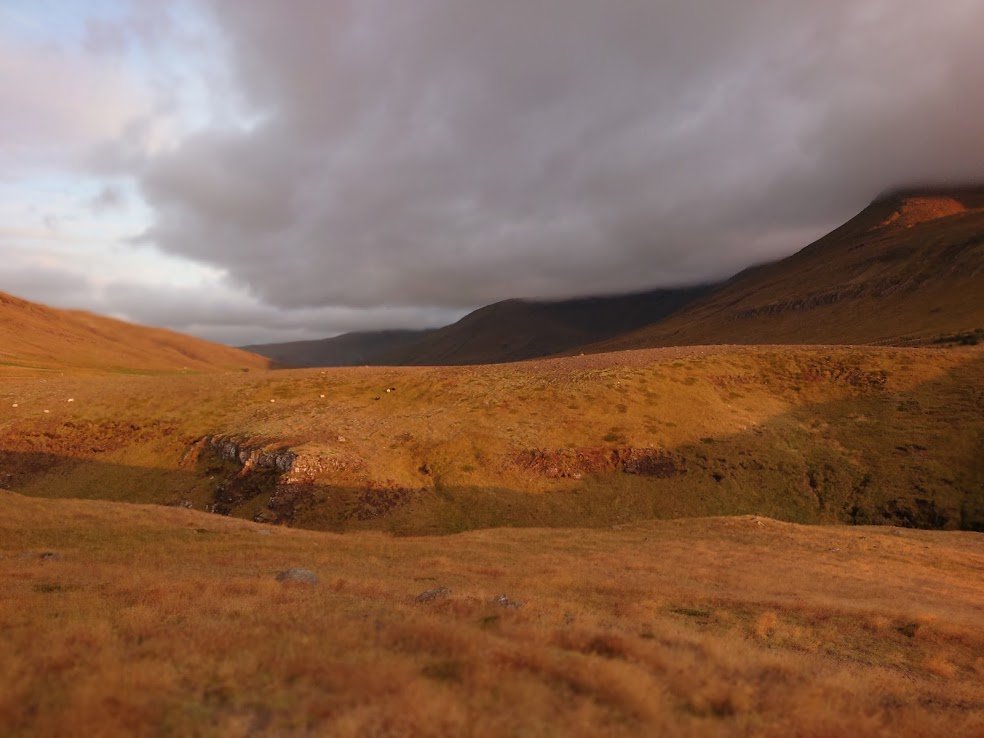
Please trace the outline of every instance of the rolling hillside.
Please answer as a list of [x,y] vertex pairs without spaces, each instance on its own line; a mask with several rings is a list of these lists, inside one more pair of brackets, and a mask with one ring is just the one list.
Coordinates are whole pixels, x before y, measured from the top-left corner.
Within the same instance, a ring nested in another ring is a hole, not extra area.
[[343,368],[157,376],[79,375],[9,378],[0,385],[0,486],[32,496],[97,498],[187,506],[252,519],[326,530],[379,529],[405,534],[431,534],[492,527],[604,527],[654,518],[757,514],[799,523],[873,523],[984,531],[984,347],[934,348],[852,347],[684,347],[580,356],[491,366]]
[[213,343],[164,329],[145,327],[80,311],[54,309],[0,292],[0,365],[39,368],[67,368],[111,370],[167,371],[265,368],[270,364],[267,359],[241,350]]
[[791,525],[758,516],[640,523],[614,530],[491,530],[444,537],[393,538],[374,533],[335,534],[277,528],[188,510],[96,501],[33,499],[0,491],[4,512],[0,519],[0,676],[0,732],[7,738],[251,737],[376,736],[500,738],[504,736],[770,738],[860,736],[979,738],[984,701],[982,608],[984,543],[979,535],[957,532]]
[[849,222],[787,259],[742,271],[709,296],[652,325],[589,348],[593,352],[660,346],[735,343],[925,344],[934,342],[969,343],[984,339],[984,186],[975,188],[897,191],[881,197]]

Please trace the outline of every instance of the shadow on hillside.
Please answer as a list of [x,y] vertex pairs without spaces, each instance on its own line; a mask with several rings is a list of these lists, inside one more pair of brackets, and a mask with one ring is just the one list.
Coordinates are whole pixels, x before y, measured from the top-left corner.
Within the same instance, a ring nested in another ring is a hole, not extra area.
[[238,466],[207,452],[189,469],[135,467],[95,459],[0,448],[0,486],[33,496],[92,498],[162,504],[179,504],[256,520],[331,530],[381,529],[397,534],[442,534],[487,527],[607,527],[645,519],[719,515],[757,514],[800,523],[890,524],[910,527],[984,529],[984,356],[972,358],[940,378],[900,393],[862,387],[841,400],[798,406],[740,434],[716,437],[665,451],[673,460],[671,471],[586,473],[559,480],[560,491],[532,493],[516,489],[434,485],[427,488],[349,488],[313,485],[283,485],[272,471],[242,474]]
[[201,509],[205,498],[210,498],[213,481],[193,470],[187,470],[125,465],[95,459],[44,452],[34,452],[19,450],[7,450],[0,448],[0,487],[27,495],[43,497],[95,499],[158,504],[180,504],[186,500],[197,500],[196,508]]

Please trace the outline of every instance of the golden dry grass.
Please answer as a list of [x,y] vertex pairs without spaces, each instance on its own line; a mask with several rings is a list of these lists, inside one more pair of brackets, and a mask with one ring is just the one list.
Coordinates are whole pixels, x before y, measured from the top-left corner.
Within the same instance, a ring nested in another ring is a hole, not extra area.
[[[0,734],[7,736],[571,736],[980,736],[984,728],[984,543],[978,534],[873,528],[804,527],[751,517],[640,523],[613,530],[487,530],[440,538],[391,538],[379,533],[335,534],[272,527],[182,510],[94,501],[44,500],[0,492]],[[313,586],[279,583],[274,574],[289,567],[309,567],[321,580]],[[416,594],[444,585],[449,597],[418,604]],[[519,610],[492,603],[498,593],[525,603]]]
[[218,369],[248,368],[259,369],[270,366],[267,359],[248,352],[159,328],[141,326],[80,311],[54,309],[0,292],[0,366],[17,368],[116,371],[214,371]]
[[[798,522],[876,521],[887,506],[924,498],[948,528],[984,525],[984,352],[981,348],[933,349],[834,347],[695,347],[615,353],[498,366],[308,370],[181,376],[63,375],[7,370],[0,383],[0,484],[33,495],[169,503],[188,498],[199,509],[212,501],[217,484],[234,471],[205,458],[200,466],[185,463],[194,440],[206,435],[234,436],[256,447],[289,447],[300,455],[303,480],[315,486],[293,517],[294,524],[320,529],[377,528],[406,533],[451,532],[486,526],[600,526],[658,517],[756,513]],[[629,448],[666,450],[681,471],[665,479],[610,472],[553,474],[549,464],[530,464],[534,454],[603,456]],[[233,508],[234,515],[250,516],[267,509],[269,488]],[[391,499],[401,503],[378,513],[370,498]]]

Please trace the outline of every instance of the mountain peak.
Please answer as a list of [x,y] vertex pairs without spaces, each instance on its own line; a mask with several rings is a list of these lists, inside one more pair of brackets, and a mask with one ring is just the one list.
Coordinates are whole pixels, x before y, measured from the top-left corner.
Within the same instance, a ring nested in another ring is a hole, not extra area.
[[913,196],[900,198],[898,206],[880,225],[885,226],[895,226],[908,228],[926,222],[966,212],[968,208],[964,203],[953,197],[942,195],[932,195],[928,196]]

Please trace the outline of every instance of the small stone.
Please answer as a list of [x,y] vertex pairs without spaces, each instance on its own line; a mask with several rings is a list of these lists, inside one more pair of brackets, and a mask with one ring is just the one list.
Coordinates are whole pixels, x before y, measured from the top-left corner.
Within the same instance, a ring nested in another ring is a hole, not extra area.
[[70,398],[66,401],[69,403],[74,403],[75,401],[75,399],[74,398]]
[[314,572],[308,569],[300,568],[292,568],[287,570],[277,573],[276,580],[285,583],[290,582],[313,585],[318,583],[318,577]]
[[20,558],[34,558],[46,561],[58,560],[62,557],[59,553],[52,551],[46,551],[36,552],[28,551],[20,554]]
[[509,599],[505,594],[500,594],[493,598],[492,603],[495,605],[506,608],[515,609],[521,609],[525,603],[523,602]]
[[421,593],[416,596],[415,601],[419,603],[429,602],[446,598],[451,595],[451,590],[446,587],[439,587],[434,589],[428,590]]
[[49,414],[51,410],[45,409],[43,411],[44,414]]

